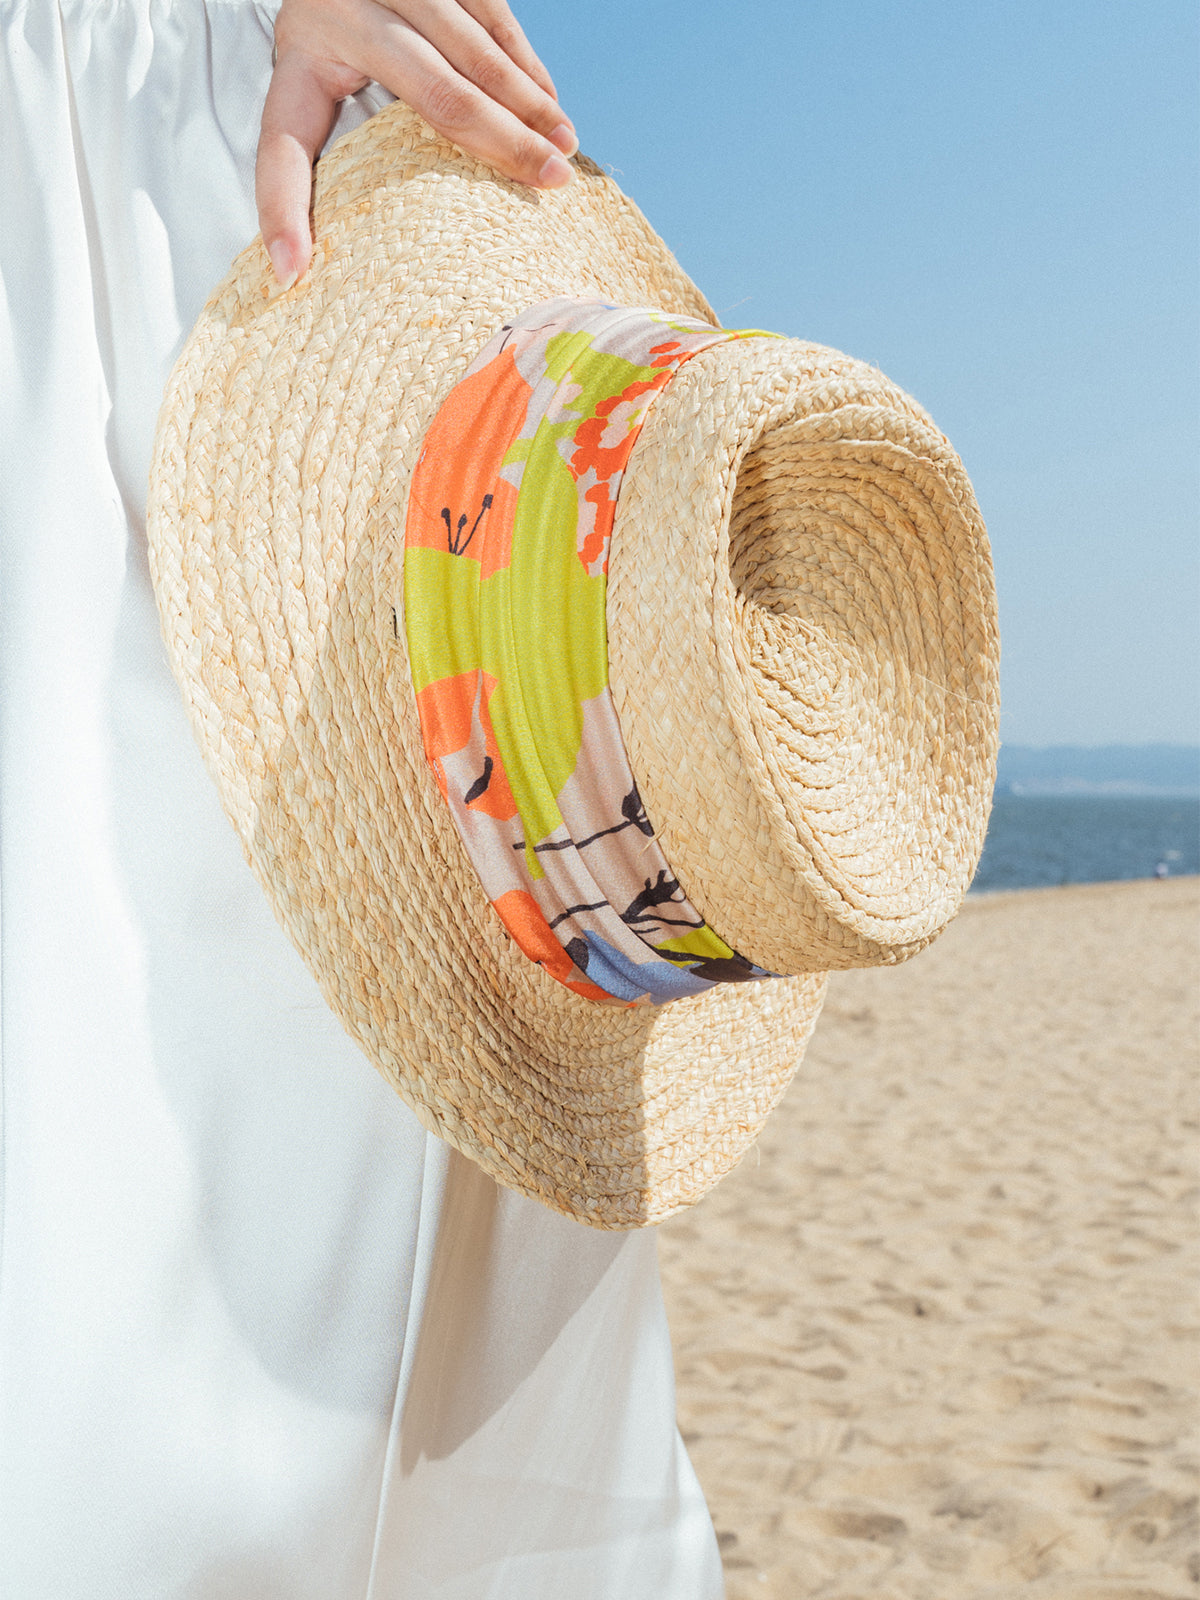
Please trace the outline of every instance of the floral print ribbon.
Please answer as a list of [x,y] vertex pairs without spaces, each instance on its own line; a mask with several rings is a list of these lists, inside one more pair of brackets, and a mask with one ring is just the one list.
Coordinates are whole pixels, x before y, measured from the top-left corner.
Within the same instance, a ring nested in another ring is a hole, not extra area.
[[414,472],[406,523],[405,626],[425,752],[486,893],[520,949],[577,994],[607,1003],[661,1002],[704,992],[715,983],[770,976],[731,950],[689,904],[654,837],[630,769],[608,687],[605,597],[609,543],[621,478],[650,405],[684,360],[716,343],[748,336],[662,313],[563,298],[524,311],[488,343],[434,417]]

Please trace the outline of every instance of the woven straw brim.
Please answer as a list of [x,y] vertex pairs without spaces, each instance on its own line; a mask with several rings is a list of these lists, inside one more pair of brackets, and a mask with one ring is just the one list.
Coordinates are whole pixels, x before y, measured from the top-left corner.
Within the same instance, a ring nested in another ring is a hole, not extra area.
[[[342,1022],[422,1121],[503,1183],[595,1226],[622,1228],[657,1221],[696,1199],[744,1154],[793,1072],[818,1013],[825,978],[818,972],[761,985],[732,986],[660,1009],[594,1006],[552,981],[513,945],[481,890],[424,758],[404,644],[402,566],[407,486],[432,413],[485,341],[515,311],[562,293],[711,317],[711,311],[631,204],[588,162],[569,191],[539,195],[505,182],[435,137],[411,112],[395,106],[340,143],[318,166],[314,264],[301,286],[277,296],[261,244],[246,250],[207,307],[179,360],[163,405],[151,488],[151,559],[167,647],[205,757],[260,883]],[[769,617],[737,565],[771,459],[739,502],[737,465],[758,436],[732,414],[762,411],[760,399],[738,400],[712,458],[699,451],[678,492],[723,505],[725,564],[717,582],[680,611],[714,614],[734,591]],[[653,450],[672,447],[686,370],[660,399],[631,463],[614,541],[613,680],[619,702],[642,671],[632,637],[616,648],[639,555],[626,530],[658,517]],[[650,776],[649,808],[687,893],[692,884],[673,854],[702,848],[668,813],[671,765],[703,789],[706,761],[735,753],[706,743],[705,724],[686,728],[624,705],[636,774]],[[791,843],[766,840],[799,885],[787,915],[836,921]],[[735,918],[720,873],[695,877],[719,933]],[[980,825],[970,817],[953,842],[955,881],[965,881]],[[909,907],[901,944],[913,948],[935,930]],[[721,858],[726,822],[718,800],[706,852]],[[880,928],[863,924],[848,960],[895,958],[863,953]],[[752,765],[748,781],[760,808],[742,823],[762,827],[761,771]],[[738,903],[740,837],[731,833],[733,900]],[[722,772],[711,786],[740,797],[742,778]],[[738,709],[726,707],[712,722],[722,734]]]

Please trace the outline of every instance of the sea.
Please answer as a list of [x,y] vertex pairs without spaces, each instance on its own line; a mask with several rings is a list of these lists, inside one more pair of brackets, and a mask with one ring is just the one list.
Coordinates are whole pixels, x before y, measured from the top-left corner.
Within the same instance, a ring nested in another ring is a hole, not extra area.
[[1125,794],[1041,795],[998,793],[995,798],[983,854],[972,888],[973,893],[1031,887],[1200,874],[1200,798]]

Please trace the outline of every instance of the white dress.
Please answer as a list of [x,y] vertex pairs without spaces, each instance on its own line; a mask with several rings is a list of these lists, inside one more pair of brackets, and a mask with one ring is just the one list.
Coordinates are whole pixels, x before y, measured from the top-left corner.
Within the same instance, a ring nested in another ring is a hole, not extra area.
[[[3,1074],[4,1221],[0,1279],[0,1595],[10,1600],[712,1600],[723,1592],[711,1522],[675,1429],[673,1378],[652,1234],[596,1234],[501,1190],[420,1127],[342,1032],[261,897],[199,760],[163,653],[146,568],[142,515],[151,438],[163,381],[207,293],[254,230],[251,166],[270,57],[272,8],[238,0],[0,0],[0,1039]],[[371,109],[366,95],[343,108],[342,128]]]

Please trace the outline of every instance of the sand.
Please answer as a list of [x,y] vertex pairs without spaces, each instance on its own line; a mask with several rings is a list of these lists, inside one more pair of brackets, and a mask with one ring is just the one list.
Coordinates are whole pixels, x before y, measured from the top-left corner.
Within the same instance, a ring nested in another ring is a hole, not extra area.
[[1182,1600],[1200,1595],[1196,1529],[1198,1324],[1196,1287],[1198,878],[1023,892],[974,898],[940,941],[905,967],[835,975],[815,1038],[784,1101],[744,1163],[700,1205],[660,1229],[663,1272],[678,1364],[680,1425],[714,1513],[732,1600]]

